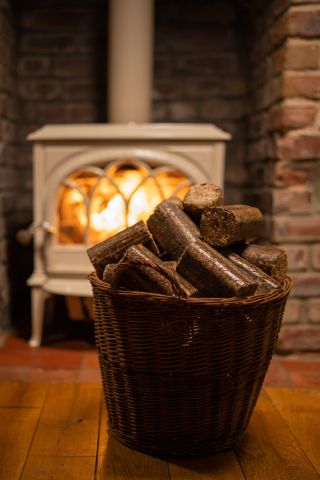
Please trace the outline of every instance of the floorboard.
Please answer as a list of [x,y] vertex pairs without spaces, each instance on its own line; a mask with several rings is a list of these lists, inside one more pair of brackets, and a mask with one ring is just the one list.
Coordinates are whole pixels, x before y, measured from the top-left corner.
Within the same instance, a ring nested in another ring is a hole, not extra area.
[[276,389],[269,389],[266,391],[279,412],[289,426],[298,443],[302,448],[320,475],[320,390]]
[[28,455],[31,442],[39,420],[40,412],[40,408],[0,407],[0,480],[19,480]]
[[235,450],[242,468],[247,480],[274,480],[279,479],[302,480],[319,480],[319,476],[292,434],[287,425],[283,419],[264,392],[262,392],[260,396],[248,427],[241,441],[236,445]]
[[57,456],[96,456],[99,425],[99,416],[101,397],[99,385],[74,384],[51,384],[48,389],[46,400],[41,416],[39,424],[31,448],[30,455],[40,455],[52,457]]
[[236,456],[233,451],[229,451],[208,456],[203,458],[191,459],[181,459],[169,462],[170,480],[244,480],[245,478],[242,472]]
[[22,475],[21,480],[94,480],[95,468],[95,457],[60,457],[36,456],[30,455],[28,459]]

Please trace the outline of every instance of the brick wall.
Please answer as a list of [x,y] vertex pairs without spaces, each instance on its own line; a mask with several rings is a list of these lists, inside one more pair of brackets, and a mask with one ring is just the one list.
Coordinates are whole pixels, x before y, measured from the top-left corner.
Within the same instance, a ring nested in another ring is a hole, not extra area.
[[53,2],[49,0],[27,0],[21,3],[17,13],[19,34],[17,47],[18,53],[17,69],[19,102],[19,154],[21,171],[25,177],[24,192],[26,209],[31,213],[32,189],[32,159],[31,146],[25,140],[27,134],[45,124],[56,123],[79,123],[104,121],[106,108],[105,102],[106,62],[105,53],[106,43],[105,26],[106,28],[107,2],[100,0],[80,0],[75,3],[73,0],[57,0]]
[[268,240],[285,248],[288,253],[290,275],[294,278],[294,288],[288,303],[278,345],[279,352],[312,351],[320,349],[320,207],[320,108],[320,5],[310,1],[289,0],[285,2],[276,0],[255,13],[255,47],[251,50],[250,91],[252,97],[249,132],[249,151],[247,167],[252,183],[247,199],[261,207],[266,215],[265,235]]
[[190,0],[183,2],[173,2],[169,0],[157,0],[156,5],[154,96],[153,121],[176,122],[203,122],[214,123],[232,134],[232,141],[227,145],[226,162],[226,197],[229,202],[241,201],[243,197],[243,187],[246,181],[243,165],[246,158],[247,98],[247,76],[245,18],[234,1]]
[[15,201],[17,194],[18,185],[15,144],[16,136],[16,131],[17,109],[15,91],[16,84],[15,73],[15,33],[14,22],[9,0],[1,0],[0,3],[0,332],[8,326],[9,322],[9,293],[8,270],[8,248],[10,235],[13,227],[16,208],[15,207]]

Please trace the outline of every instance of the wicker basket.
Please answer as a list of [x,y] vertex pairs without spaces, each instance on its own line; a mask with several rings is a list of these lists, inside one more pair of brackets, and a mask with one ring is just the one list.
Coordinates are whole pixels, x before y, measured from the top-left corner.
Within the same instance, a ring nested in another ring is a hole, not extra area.
[[281,287],[271,293],[238,299],[232,298],[182,299],[161,295],[115,289],[100,280],[94,272],[89,277],[93,288],[95,311],[95,333],[108,416],[109,427],[114,437],[129,447],[148,453],[160,455],[203,455],[231,447],[243,433],[248,423],[264,379],[278,334],[286,300],[291,288],[291,281],[288,277]]

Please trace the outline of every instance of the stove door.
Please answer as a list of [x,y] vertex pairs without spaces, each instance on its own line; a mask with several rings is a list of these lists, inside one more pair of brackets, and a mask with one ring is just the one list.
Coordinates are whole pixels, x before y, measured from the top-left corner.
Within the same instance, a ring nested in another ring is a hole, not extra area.
[[100,158],[89,162],[69,162],[68,169],[65,164],[59,166],[51,177],[47,190],[46,218],[53,226],[53,233],[49,235],[45,244],[45,268],[48,275],[86,276],[92,269],[86,253],[87,248],[111,236],[141,220],[146,221],[157,205],[164,199],[174,195],[183,198],[192,183],[206,181],[203,172],[183,155],[163,153],[159,162],[159,151],[136,149],[118,151],[116,156],[110,157],[110,149],[100,153]]

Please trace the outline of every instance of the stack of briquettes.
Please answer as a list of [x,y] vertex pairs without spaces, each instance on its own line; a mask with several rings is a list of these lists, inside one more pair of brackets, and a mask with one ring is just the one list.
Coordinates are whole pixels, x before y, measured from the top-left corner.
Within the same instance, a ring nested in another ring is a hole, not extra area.
[[287,272],[287,259],[285,251],[280,248],[257,243],[263,224],[263,215],[259,209],[248,205],[223,205],[223,193],[220,187],[211,184],[196,184],[190,188],[183,201],[175,197],[165,200],[157,206],[154,212],[145,223],[141,221],[89,249],[88,254],[99,278],[110,285],[130,290],[185,297],[242,297],[260,294],[279,288]]

